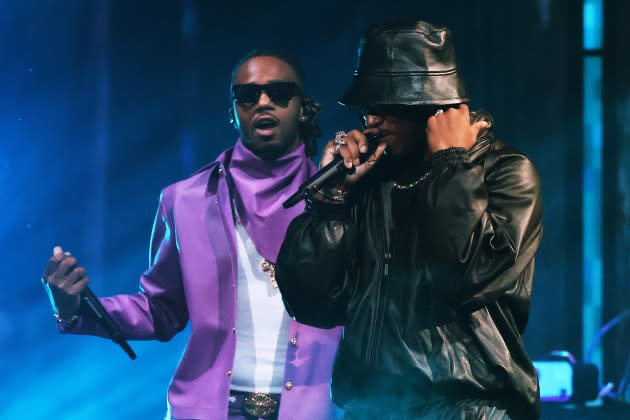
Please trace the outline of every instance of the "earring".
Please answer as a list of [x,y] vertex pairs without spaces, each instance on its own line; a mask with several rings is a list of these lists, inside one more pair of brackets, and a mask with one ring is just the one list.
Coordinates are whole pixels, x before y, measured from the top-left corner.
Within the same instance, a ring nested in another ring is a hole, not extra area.
[[229,123],[235,127],[236,127],[236,123],[235,119],[234,112],[233,108],[229,107],[228,110],[228,114],[229,120],[228,118]]

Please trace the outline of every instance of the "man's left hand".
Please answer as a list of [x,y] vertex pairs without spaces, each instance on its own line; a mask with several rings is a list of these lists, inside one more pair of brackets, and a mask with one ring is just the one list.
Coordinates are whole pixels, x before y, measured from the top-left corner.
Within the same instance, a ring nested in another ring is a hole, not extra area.
[[486,121],[479,121],[471,125],[469,109],[466,104],[462,104],[455,108],[450,108],[429,118],[427,124],[427,141],[429,150],[431,154],[449,148],[464,148],[469,151],[475,143],[480,130],[490,127],[490,124]]

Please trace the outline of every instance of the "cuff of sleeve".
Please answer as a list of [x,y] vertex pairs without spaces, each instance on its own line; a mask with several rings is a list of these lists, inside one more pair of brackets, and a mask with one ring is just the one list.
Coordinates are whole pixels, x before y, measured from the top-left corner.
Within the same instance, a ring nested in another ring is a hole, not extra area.
[[81,321],[81,316],[75,315],[70,319],[64,319],[54,316],[57,323],[58,330],[63,333],[71,331],[75,329],[80,325]]
[[433,171],[436,172],[441,170],[444,168],[452,167],[461,165],[467,162],[469,156],[468,152],[465,148],[461,147],[452,147],[435,152],[432,157],[432,163]]

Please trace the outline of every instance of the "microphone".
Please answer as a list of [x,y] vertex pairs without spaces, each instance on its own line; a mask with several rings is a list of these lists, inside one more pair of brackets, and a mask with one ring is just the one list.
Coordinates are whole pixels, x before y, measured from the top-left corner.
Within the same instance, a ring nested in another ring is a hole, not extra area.
[[[333,160],[322,168],[302,184],[295,193],[282,203],[284,208],[291,208],[303,199],[307,199],[314,194],[331,178],[344,172],[351,174],[355,171],[355,167],[349,168],[345,167],[342,156],[338,154],[333,159]],[[365,156],[372,155],[378,144],[378,138],[373,135],[367,135],[368,145],[369,149]]]
[[[135,360],[137,356],[124,337],[120,329],[102,305],[96,296],[89,287],[85,287],[80,296],[80,300],[81,304],[79,308],[79,312],[90,310],[97,322],[109,337],[113,341],[119,345],[123,349],[130,359]],[[53,308],[57,308],[48,283],[44,276],[40,279],[45,288]],[[63,249],[59,246],[53,247],[53,255],[57,255],[63,253]],[[75,269],[71,266],[66,274]],[[68,252],[65,252],[66,255],[72,255]]]
[[322,168],[312,176],[305,181],[298,189],[298,190],[285,201],[282,204],[284,208],[288,208],[292,207],[302,200],[309,197],[319,190],[320,187],[328,180],[332,177],[345,171],[349,173],[353,171],[355,168],[349,169],[345,167],[343,159],[340,155],[336,155],[333,160]]
[[86,307],[90,309],[92,313],[95,317],[97,322],[107,334],[111,340],[118,344],[131,360],[135,360],[137,357],[134,351],[124,337],[118,325],[114,321],[102,305],[95,294],[91,290],[88,286],[81,292],[81,301],[86,304]]

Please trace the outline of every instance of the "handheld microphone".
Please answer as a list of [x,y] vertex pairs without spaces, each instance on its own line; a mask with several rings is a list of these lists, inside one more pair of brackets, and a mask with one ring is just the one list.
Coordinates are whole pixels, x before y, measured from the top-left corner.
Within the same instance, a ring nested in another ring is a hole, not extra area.
[[[132,360],[136,360],[137,356],[125,339],[120,329],[102,305],[96,296],[89,287],[85,287],[80,296],[81,305],[79,311],[91,311],[97,322],[109,337],[113,341],[119,345]],[[41,280],[47,292],[54,309],[56,307],[52,293],[46,280],[43,276]],[[64,252],[60,246],[53,247],[53,255],[58,255]],[[66,255],[72,255],[68,252],[65,252]],[[75,267],[71,267],[68,272],[69,272]]]
[[109,338],[121,347],[129,357],[131,360],[135,360],[137,357],[134,351],[124,337],[120,329],[102,305],[95,294],[91,290],[88,286],[81,292],[81,301],[86,304],[86,307],[90,309],[92,313],[95,317],[97,322],[107,334]]
[[303,199],[305,199],[316,193],[324,183],[332,177],[345,171],[349,172],[353,170],[345,167],[343,159],[340,155],[336,155],[333,160],[322,168],[303,183],[293,195],[292,195],[282,204],[284,208],[289,208],[295,205]]
[[[342,157],[339,154],[334,157],[334,159],[309,178],[299,187],[297,191],[286,200],[282,204],[284,208],[289,208],[295,205],[302,200],[308,198],[318,191],[329,179],[344,172],[350,174],[354,172],[355,168],[346,168]],[[373,153],[376,148],[378,142],[377,137],[371,135],[367,135],[368,145],[369,149],[365,156],[368,156]]]

